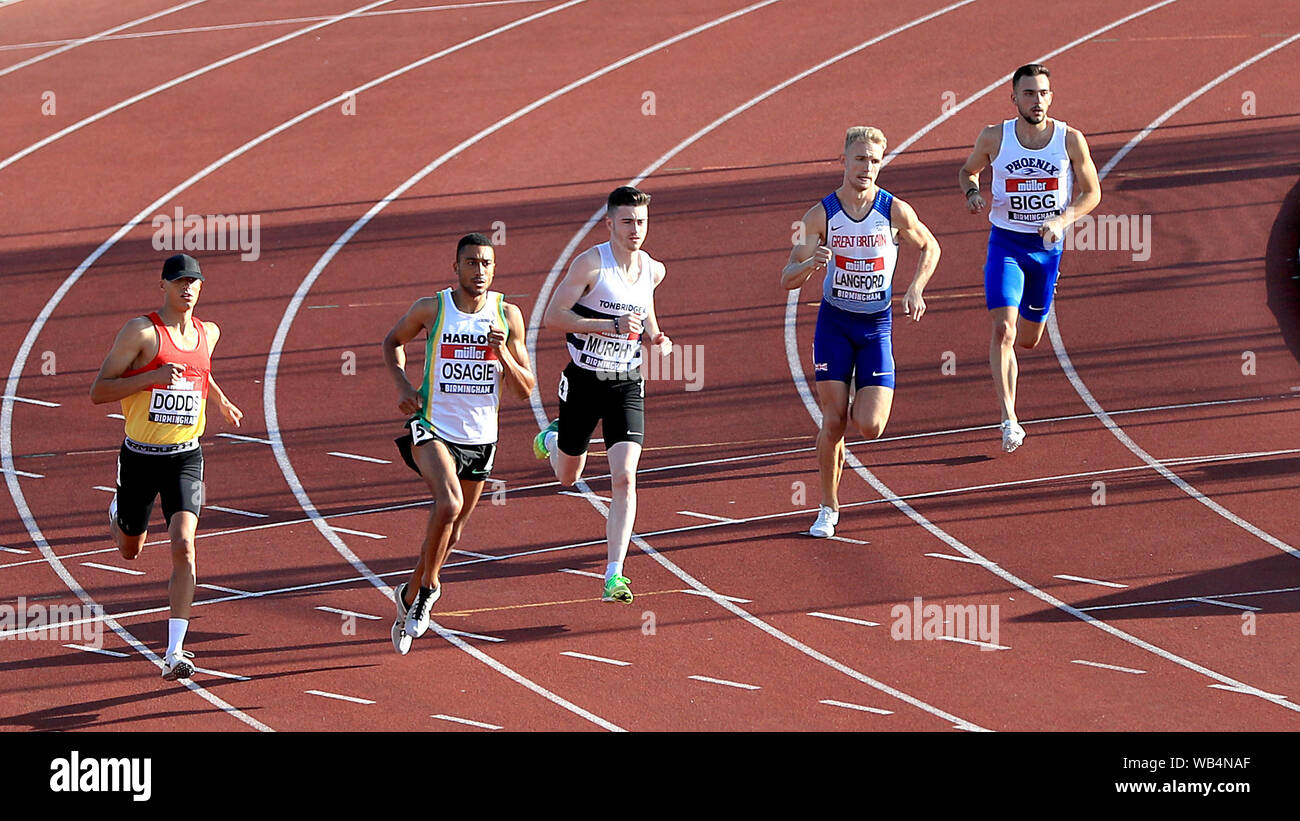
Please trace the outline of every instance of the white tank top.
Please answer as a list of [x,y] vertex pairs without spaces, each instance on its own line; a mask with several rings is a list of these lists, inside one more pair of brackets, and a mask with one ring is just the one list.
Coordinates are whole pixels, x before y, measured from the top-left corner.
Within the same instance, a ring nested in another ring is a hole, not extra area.
[[897,259],[897,243],[891,224],[893,195],[878,187],[870,212],[860,220],[854,221],[844,210],[837,194],[833,192],[822,200],[827,217],[827,243],[832,253],[823,284],[823,300],[836,307],[854,313],[876,313],[889,309],[892,296],[892,279]]
[[1044,221],[1061,214],[1070,201],[1072,174],[1066,144],[1066,122],[1052,119],[1053,133],[1045,148],[1035,151],[1022,146],[1015,132],[1016,118],[1004,122],[1000,150],[992,165],[992,201],[988,217],[993,225],[1009,230],[1026,233],[1036,233]]
[[[596,246],[601,257],[601,268],[594,286],[576,302],[572,309],[574,313],[586,318],[610,319],[632,313],[644,320],[650,310],[654,288],[651,257],[645,251],[639,251],[639,274],[636,282],[628,283],[607,242]],[[612,328],[608,331],[594,334],[568,332],[566,339],[572,361],[578,366],[587,370],[625,372],[639,369],[641,364],[641,334],[614,334]]]
[[505,318],[503,294],[489,290],[483,310],[470,314],[458,310],[449,287],[437,295],[439,302],[438,315],[426,341],[424,380],[420,389],[422,404],[421,418],[425,426],[446,441],[466,445],[490,444],[498,440],[499,379],[502,368],[495,352],[488,344],[487,332],[494,325],[508,332],[509,326]]

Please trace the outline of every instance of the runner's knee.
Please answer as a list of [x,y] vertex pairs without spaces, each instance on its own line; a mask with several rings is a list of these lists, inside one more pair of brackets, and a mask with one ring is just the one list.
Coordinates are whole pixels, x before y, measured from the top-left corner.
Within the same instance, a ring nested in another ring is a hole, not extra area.
[[620,496],[625,496],[635,492],[635,472],[630,470],[620,470],[612,474],[611,479],[611,484],[613,493]]
[[1017,342],[1017,329],[1013,320],[1006,320],[1005,321],[995,322],[993,326],[993,339],[995,343],[1005,348],[1011,347]]

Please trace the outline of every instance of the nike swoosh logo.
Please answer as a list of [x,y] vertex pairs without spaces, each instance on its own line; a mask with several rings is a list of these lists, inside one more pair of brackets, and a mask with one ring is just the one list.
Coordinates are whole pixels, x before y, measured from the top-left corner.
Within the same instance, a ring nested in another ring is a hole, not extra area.
[[1034,311],[1042,310],[1044,308],[1041,306],[1028,306],[1028,309]]
[[874,372],[873,371],[872,376],[878,376],[889,375],[893,373],[894,372]]

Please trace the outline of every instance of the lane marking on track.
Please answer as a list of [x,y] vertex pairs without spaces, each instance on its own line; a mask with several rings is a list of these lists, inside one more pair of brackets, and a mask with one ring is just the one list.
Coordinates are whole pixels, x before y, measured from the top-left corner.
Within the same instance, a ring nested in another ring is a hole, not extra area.
[[833,536],[823,537],[828,540],[843,542],[862,546],[872,544],[868,541],[860,540],[848,537],[837,535],[831,535]]
[[986,559],[947,554],[935,553],[926,553],[924,556],[984,566],[992,568],[997,567],[996,563]]
[[324,691],[314,690],[305,691],[306,694],[313,695],[365,705],[371,705],[376,703],[376,701]]
[[128,653],[121,652],[90,646],[70,644],[64,644],[63,647],[93,653],[116,657],[124,658],[129,657]]
[[[277,462],[299,505],[338,553],[391,600],[393,592],[327,525],[306,493],[290,461],[279,430],[276,387],[280,357],[290,328],[315,281],[343,247],[378,214],[447,161],[505,127],[570,92],[638,60],[708,30],[780,1],[763,0],[719,17],[629,55],[537,99],[464,140],[407,179],[374,205],[335,240],[302,280],[282,318],[269,352],[264,381],[264,413]],[[566,710],[610,731],[623,731],[620,727],[560,697],[444,631],[437,623],[430,624],[439,635],[503,675]]]
[[479,553],[462,549],[453,549],[451,552],[469,556],[475,558],[486,560],[496,560],[498,557],[487,554]]
[[618,666],[632,666],[631,662],[624,661],[613,659],[571,651],[562,651],[560,655]]
[[437,714],[429,716],[432,718],[476,727],[489,730],[502,730],[502,726],[452,716],[444,714]]
[[129,106],[212,71],[353,16],[359,13],[394,1],[390,0],[378,0],[369,4],[279,37],[186,73],[103,109],[68,126],[38,141],[0,161],[0,170],[58,140]]
[[743,598],[719,594],[710,590],[709,591],[693,589],[684,589],[678,592],[710,599],[720,602],[731,602],[739,604],[747,604],[752,603],[752,600]]
[[11,468],[0,468],[0,474],[19,476],[38,479],[45,478],[45,475]]
[[354,611],[326,606],[316,606],[314,609],[325,612],[371,620],[383,620],[383,617],[362,613]]
[[[5,75],[66,52],[85,44],[99,40],[111,39],[110,36],[131,27],[145,23],[202,3],[208,0],[192,0],[119,25],[80,39],[51,43],[28,45],[26,47],[40,47],[50,45],[59,46],[49,51],[32,57],[10,66],[0,68],[0,77]],[[24,47],[25,46],[1,46],[0,51]]]
[[1078,609],[1086,611],[1138,607],[1193,601],[1201,601],[1212,598],[1217,600],[1250,596],[1270,595],[1300,591],[1300,586],[1253,591],[1208,595],[1199,597],[1193,596],[1106,605],[1098,605]]
[[387,539],[387,536],[370,532],[350,529],[330,525],[329,527],[335,532],[358,536],[368,538],[375,540],[382,540]]
[[1058,574],[1053,577],[1063,580],[1089,584],[1112,588],[1117,588],[1122,589],[1128,586],[1123,584],[1064,574]]
[[447,632],[453,635],[496,643],[501,643],[506,640],[499,637],[448,629]]
[[1147,671],[1138,669],[1113,665],[1092,661],[1075,659],[1071,663],[1077,664],[1115,671],[1133,674],[1146,674]]
[[892,711],[846,702],[828,699],[823,699],[818,703],[864,712],[881,715],[893,715]]
[[[682,510],[677,512],[678,515],[694,517],[721,522],[735,524],[738,520],[732,518],[724,517]],[[606,502],[610,501],[602,497],[596,496]]]
[[1245,688],[1229,686],[1221,684],[1212,684],[1208,687],[1222,690],[1260,697],[1286,706],[1290,706],[1285,695],[1269,693],[1258,691],[1254,688]]
[[210,504],[206,506],[208,510],[213,510],[255,518],[269,518],[269,514],[258,513],[244,510],[215,505]]
[[761,689],[759,686],[743,683],[720,679],[699,675],[691,675],[687,678],[699,681],[709,683],[740,689],[749,690],[757,690]]
[[61,407],[60,403],[51,402],[37,399],[17,396],[16,395],[12,397],[13,401],[45,407],[49,407],[54,408]]
[[251,677],[224,672],[195,666],[195,671],[201,673],[220,678],[241,681],[250,681]]
[[239,441],[259,443],[269,445],[273,443],[268,439],[250,436],[227,433],[217,433],[216,437],[226,438]]
[[[1093,414],[1126,448],[1179,489],[1223,518],[1268,544],[1296,558],[1300,558],[1299,550],[1233,513],[1225,507],[1207,496],[1153,457],[1133,440],[1111,417],[1096,399],[1077,372],[1067,351],[1053,310],[1047,319],[1047,331],[1060,366],[1070,383]],[[1180,111],[1223,82],[1266,57],[1300,39],[1300,34],[1295,34],[1229,69],[1186,96],[1151,122],[1117,151],[1098,173],[1099,181],[1103,179],[1142,141]]]
[[391,460],[382,459],[360,455],[343,452],[328,452],[327,455],[366,462],[380,464],[391,464]]
[[[558,495],[570,496],[572,497],[583,498],[582,493],[573,491],[559,491]],[[607,497],[597,497],[608,503],[611,500]]]
[[82,566],[129,575],[145,575],[145,571],[134,570],[91,562],[81,562]]
[[253,595],[250,591],[248,591],[221,586],[209,583],[199,583],[195,585],[198,587],[225,593],[234,594],[245,597],[249,597]]
[[12,553],[26,555],[30,554],[29,550],[0,546],[0,552]]
[[1196,597],[1191,600],[1193,601],[1227,608],[1258,612],[1262,612],[1262,608],[1246,605],[1231,603],[1203,597]]
[[112,493],[116,493],[116,488],[112,487],[104,486],[93,486],[92,489],[100,491]]
[[[110,413],[106,414],[106,418],[125,421],[124,415],[117,413]],[[222,435],[221,433],[217,435]]]
[[875,627],[881,624],[866,620],[843,616],[821,612],[812,612],[805,615],[818,618],[843,622],[864,626]]
[[604,579],[603,574],[593,572],[567,568],[563,568],[556,571],[559,572],[569,574],[578,575],[600,579]]
[[[466,617],[481,613],[577,604],[595,604],[604,605],[598,595],[576,599],[494,606],[454,611],[447,611],[435,614],[444,617]],[[639,592],[634,595],[638,599],[650,596],[681,593],[682,590],[673,589],[647,592]],[[353,579],[352,583],[360,579]]]
[[[207,25],[166,30],[157,30],[112,36],[95,35],[93,39],[108,41],[148,38],[262,27],[279,26],[327,20],[327,16],[314,16],[263,20],[239,23]],[[542,0],[479,0],[479,2],[470,2],[365,12],[357,14],[356,19],[390,15],[508,5],[545,2]],[[0,52],[4,51],[56,46],[82,42],[64,39],[58,40],[0,45]],[[124,25],[128,26],[146,21],[142,19]],[[205,0],[194,0],[201,3]]]
[[989,650],[1009,650],[1011,647],[992,643],[978,641],[950,635],[940,635],[938,640],[967,644]]

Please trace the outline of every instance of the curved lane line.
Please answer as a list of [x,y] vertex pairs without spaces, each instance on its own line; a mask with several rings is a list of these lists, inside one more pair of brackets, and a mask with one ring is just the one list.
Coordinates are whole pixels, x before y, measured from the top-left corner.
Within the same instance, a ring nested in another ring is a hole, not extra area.
[[[861,463],[855,455],[846,450],[846,462],[882,496],[916,523],[963,555],[975,560],[991,572],[1042,601],[1065,612],[1134,646],[1231,687],[1236,691],[1256,696],[1295,712],[1300,712],[1300,706],[1267,692],[1243,683],[1165,650],[1115,627],[1054,597],[1014,575],[983,556],[929,520],[896,494]],[[785,325],[787,363],[801,399],[813,420],[820,426],[821,413],[808,387],[798,353],[795,329],[798,303],[798,291],[792,291],[787,301]],[[1165,0],[1095,31],[1039,58],[1034,62],[1043,62],[1097,35],[1176,0]],[[963,102],[947,114],[952,114],[1011,79],[1010,73]],[[916,135],[896,148],[885,160],[885,165],[907,146],[942,122],[947,116],[938,118]]]
[[[65,296],[88,269],[126,234],[166,202],[246,152],[317,113],[328,109],[351,96],[447,55],[529,22],[586,1],[571,0],[566,3],[529,15],[423,58],[347,92],[341,94],[266,132],[225,155],[172,189],[145,208],[101,245],[68,276],[44,307],[31,327],[11,366],[0,411],[0,467],[5,476],[7,487],[27,531],[45,559],[69,588],[89,606],[95,603],[50,548],[28,506],[14,467],[12,444],[12,415],[20,378],[39,334]],[[106,621],[125,641],[161,669],[162,661],[118,624]],[[224,710],[233,711],[232,707],[191,682],[185,685]],[[237,717],[262,731],[271,728],[234,710]]]
[[[1233,513],[1222,505],[1205,495],[1138,445],[1111,417],[1095,398],[1075,369],[1067,351],[1056,320],[1056,310],[1048,317],[1047,330],[1060,366],[1074,388],[1096,418],[1131,452],[1181,490],[1220,516],[1272,546],[1296,558],[1300,558],[1299,550]],[[1296,34],[1261,52],[1214,78],[1167,110],[1131,139],[1116,153],[1098,173],[1099,180],[1104,178],[1139,143],[1181,110],[1218,85],[1262,59],[1300,39],[1300,34]]]
[[[801,653],[851,678],[952,723],[957,730],[982,731],[986,729],[885,684],[818,651],[755,616],[693,577],[634,533],[631,541],[667,570],[716,603],[748,623]],[[681,142],[645,169],[628,184],[638,185],[677,154],[730,120],[790,86],[883,40],[975,1],[964,0],[942,8],[875,37],[828,59],[775,86],[722,116]],[[528,346],[531,358],[536,362],[536,341],[542,313],[564,266],[604,213],[601,207],[573,237],[553,266],[540,292],[528,325]],[[577,484],[585,499],[605,517],[609,517],[609,509],[592,491],[586,480],[580,480]],[[539,427],[546,425],[548,420],[538,391],[533,391],[531,402]]]
[[[612,63],[564,86],[508,115],[463,141],[427,165],[377,202],[345,231],[318,260],[302,281],[283,316],[269,353],[264,381],[264,407],[268,434],[279,466],[298,503],[325,539],[360,573],[391,600],[394,596],[393,590],[362,561],[324,520],[306,493],[289,459],[279,428],[276,389],[279,360],[290,328],[307,294],[326,267],[343,247],[379,213],[443,164],[466,149],[548,103],[613,71],[702,32],[781,0],[763,0],[662,41]],[[468,644],[439,624],[430,622],[439,636],[503,675],[552,702],[608,730],[621,731],[619,727],[545,689]]]

